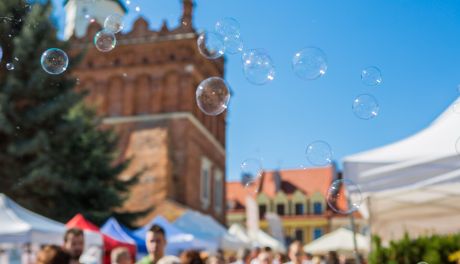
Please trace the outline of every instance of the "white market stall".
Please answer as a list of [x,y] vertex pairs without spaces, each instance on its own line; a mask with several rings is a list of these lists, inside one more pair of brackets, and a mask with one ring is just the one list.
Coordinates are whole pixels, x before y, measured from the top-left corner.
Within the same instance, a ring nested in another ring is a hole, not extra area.
[[22,207],[5,195],[0,193],[0,247],[2,251],[1,258],[1,263],[18,262],[22,257],[24,261],[28,261],[34,258],[34,252],[39,249],[39,245],[52,243],[57,244],[62,244],[63,236],[66,227],[62,224],[37,214]]
[[261,230],[258,230],[255,240],[251,240],[245,228],[238,224],[232,224],[229,229],[228,232],[236,237],[251,247],[267,247],[265,246],[271,247],[274,251],[279,252],[285,253],[286,249],[284,245],[279,241],[274,238]]
[[402,238],[405,230],[414,236],[419,234],[436,233],[447,233],[460,231],[460,164],[460,156],[457,152],[460,148],[460,114],[455,113],[452,109],[456,104],[460,104],[460,97],[433,122],[426,128],[412,136],[392,144],[346,157],[344,161],[344,178],[352,180],[360,186],[364,199],[360,211],[365,218],[369,220],[372,232],[379,235],[385,240]]
[[236,251],[240,248],[248,246],[245,243],[236,237],[228,233],[225,227],[216,221],[211,217],[192,210],[188,210],[172,224],[184,232],[191,234],[200,239],[207,241],[212,241],[218,248],[232,251]]
[[52,243],[57,244],[62,244],[64,234],[66,229],[65,225],[37,214],[22,207],[9,198],[5,194],[0,194],[0,243],[21,244],[31,243],[32,244],[48,244]]
[[[315,254],[326,254],[330,251],[336,251],[340,253],[354,253],[353,232],[345,228],[340,228],[319,238],[304,246],[303,250],[308,253]],[[364,236],[360,234],[356,234],[357,248],[360,253],[369,253],[369,243],[368,239]]]

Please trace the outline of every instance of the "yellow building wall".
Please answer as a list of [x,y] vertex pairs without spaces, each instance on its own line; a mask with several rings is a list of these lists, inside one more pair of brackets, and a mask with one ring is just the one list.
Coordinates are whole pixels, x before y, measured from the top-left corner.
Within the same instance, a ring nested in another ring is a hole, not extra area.
[[273,208],[272,210],[271,200],[267,195],[263,193],[259,193],[256,198],[256,201],[258,205],[266,205],[267,209],[267,212],[272,212]]
[[291,215],[295,215],[295,204],[301,203],[304,207],[304,213],[307,213],[308,211],[308,197],[298,190],[296,190],[292,196],[291,199],[291,209],[290,213]]
[[319,192],[316,192],[312,194],[310,198],[310,212],[308,213],[313,214],[314,212],[314,206],[313,206],[315,202],[319,202],[322,204],[322,208],[323,212],[325,211],[327,207],[326,206],[326,200],[324,196]]
[[[323,236],[329,229],[329,220],[323,215],[319,215],[316,217],[312,217],[313,213],[313,206],[314,202],[321,202],[323,211],[326,210],[326,204],[325,197],[319,192],[315,192],[310,196],[306,196],[303,192],[296,190],[293,194],[288,197],[283,191],[277,192],[276,196],[272,199],[263,193],[259,193],[256,198],[258,205],[267,205],[267,212],[276,212],[276,204],[284,204],[286,217],[281,216],[283,229],[285,235],[295,239],[295,231],[299,229],[303,231],[303,243],[310,243],[313,239],[313,232],[315,228],[321,228],[323,232]],[[244,211],[242,212],[237,212],[227,213],[227,222],[228,226],[234,223],[238,223],[246,227],[246,216]],[[295,203],[302,203],[304,206],[304,213],[305,217],[295,215]],[[260,229],[268,233],[269,233],[269,226],[267,221],[262,219],[260,222]],[[295,216],[291,218],[288,216]]]
[[[324,235],[328,229],[329,223],[327,218],[308,219],[306,216],[305,218],[300,218],[292,219],[282,218],[282,223],[284,234],[285,236],[289,236],[295,240],[295,230],[300,228],[303,232],[303,243],[310,243],[313,239],[313,230],[316,228],[322,228]],[[260,223],[260,228],[265,231],[269,232],[269,226],[267,221],[263,220]]]
[[245,226],[246,224],[246,215],[244,211],[242,212],[234,212],[228,213],[227,211],[226,218],[226,222],[229,228],[232,224],[236,223]]
[[277,213],[277,205],[280,204],[284,205],[285,216],[290,214],[288,198],[287,197],[285,193],[279,190],[273,200],[273,212]]

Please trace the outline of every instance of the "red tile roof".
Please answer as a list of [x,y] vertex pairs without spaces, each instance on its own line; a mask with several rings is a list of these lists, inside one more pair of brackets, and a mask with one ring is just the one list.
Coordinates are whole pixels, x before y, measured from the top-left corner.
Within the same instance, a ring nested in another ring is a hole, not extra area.
[[[328,188],[334,179],[335,169],[332,165],[328,167],[284,170],[276,171],[265,171],[261,178],[259,192],[263,193],[273,198],[277,193],[276,180],[278,174],[280,177],[280,189],[288,195],[292,195],[297,189],[307,195],[311,195],[316,192],[320,192],[326,198]],[[235,202],[240,205],[245,205],[245,198],[249,191],[239,182],[227,182],[227,202]]]

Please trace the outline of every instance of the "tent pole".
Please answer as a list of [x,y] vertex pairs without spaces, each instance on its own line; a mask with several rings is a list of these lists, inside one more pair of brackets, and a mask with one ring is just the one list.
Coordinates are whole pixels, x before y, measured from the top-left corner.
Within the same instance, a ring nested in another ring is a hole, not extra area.
[[[356,234],[355,219],[352,211],[349,215],[350,217],[350,222],[353,234],[353,241],[354,249],[355,263],[358,264],[362,264],[360,259],[359,256],[357,243]],[[350,197],[347,198],[349,206],[351,205],[351,202]]]
[[372,244],[373,246],[372,239],[372,219],[371,202],[371,198],[369,195],[366,200],[367,204],[368,212],[368,232],[370,246],[369,247],[370,251],[369,254],[373,251]]

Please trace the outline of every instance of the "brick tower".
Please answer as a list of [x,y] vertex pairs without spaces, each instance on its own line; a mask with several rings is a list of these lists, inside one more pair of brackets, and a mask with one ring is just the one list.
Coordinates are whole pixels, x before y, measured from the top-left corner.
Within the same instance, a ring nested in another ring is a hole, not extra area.
[[[134,24],[130,32],[117,35],[117,47],[109,53],[101,53],[92,44],[93,35],[101,28],[97,23],[91,23],[84,37],[71,36],[73,52],[88,48],[84,59],[72,73],[79,79],[78,88],[90,91],[86,103],[95,106],[105,125],[114,127],[120,137],[120,153],[122,158],[131,159],[130,165],[120,177],[130,177],[139,171],[143,171],[137,186],[133,187],[124,208],[133,211],[153,206],[158,208],[167,201],[172,201],[193,209],[209,214],[222,223],[225,223],[225,138],[226,128],[225,113],[216,117],[206,116],[198,108],[195,101],[195,91],[198,84],[207,77],[224,75],[224,59],[208,60],[199,54],[196,43],[197,35],[192,24],[193,0],[183,0],[183,13],[178,28],[169,29],[165,21],[159,31],[150,31],[147,21],[140,17]],[[155,209],[150,215],[140,220],[137,224],[144,224],[153,217]]]

